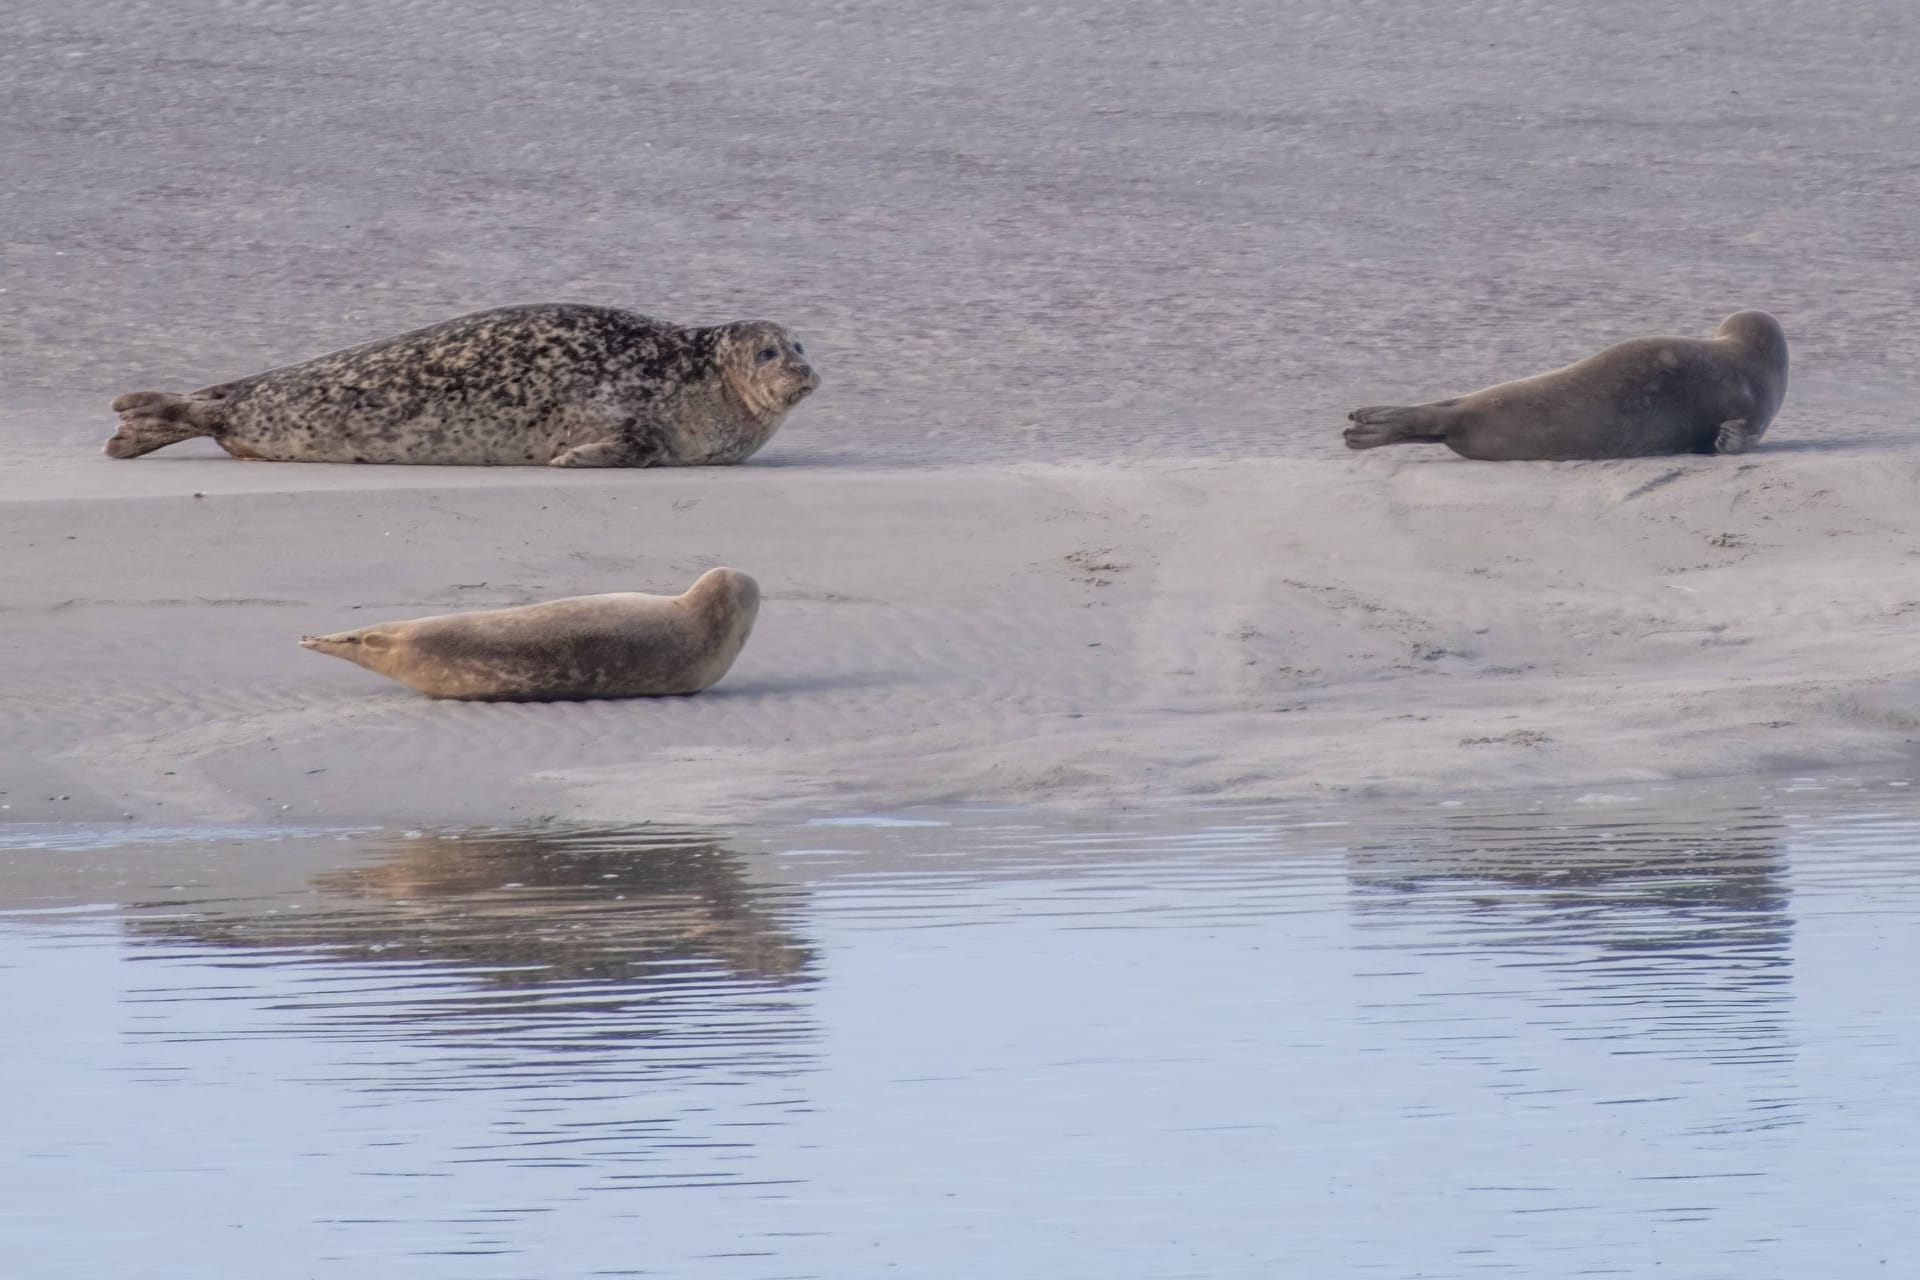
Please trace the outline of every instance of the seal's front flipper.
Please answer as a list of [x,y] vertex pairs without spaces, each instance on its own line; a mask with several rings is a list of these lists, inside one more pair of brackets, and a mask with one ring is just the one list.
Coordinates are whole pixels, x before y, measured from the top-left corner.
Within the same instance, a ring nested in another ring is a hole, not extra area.
[[157,392],[132,392],[117,397],[110,406],[121,418],[119,429],[106,443],[105,452],[114,458],[133,458],[190,438],[214,435],[224,415],[225,407],[220,396],[201,393],[191,396]]
[[1738,454],[1747,451],[1754,442],[1754,434],[1750,431],[1747,419],[1734,419],[1721,424],[1716,438],[1714,452],[1721,454]]
[[1405,443],[1443,443],[1446,435],[1436,422],[1434,411],[1428,406],[1377,406],[1354,410],[1347,416],[1354,425],[1345,430],[1343,437],[1349,449],[1359,450]]
[[652,465],[655,459],[626,441],[610,441],[580,445],[564,451],[552,459],[547,465],[558,467],[641,467]]

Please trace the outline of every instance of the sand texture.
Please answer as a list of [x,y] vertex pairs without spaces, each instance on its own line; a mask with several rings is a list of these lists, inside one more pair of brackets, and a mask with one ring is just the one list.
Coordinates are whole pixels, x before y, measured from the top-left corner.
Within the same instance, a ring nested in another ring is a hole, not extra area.
[[[573,474],[228,463],[70,464],[0,502],[0,535],[20,550],[5,620],[9,816],[248,821],[267,819],[737,818],[772,811],[971,801],[1104,805],[1334,793],[1394,794],[1618,782],[1903,759],[1920,729],[1915,460],[1853,450],[1784,450],[1734,459],[1486,465],[1411,451],[1354,458],[844,472],[787,468]],[[390,618],[612,590],[674,590],[717,563],[752,565],[766,593],[756,634],[724,682],[696,698],[541,705],[434,702],[296,648],[297,636]],[[125,493],[111,482],[165,475],[174,491]]]
[[[98,7],[19,0],[0,46],[0,457],[0,818],[181,821],[748,817],[773,810],[963,800],[1102,805],[1323,793],[1442,793],[1911,759],[1920,627],[1920,336],[1913,280],[1920,9],[1907,0],[1679,5],[1668,0],[995,5],[519,4],[433,0],[138,0]],[[693,324],[764,315],[801,333],[824,384],[750,465],[725,471],[590,474],[237,463],[199,440],[132,462],[100,458],[116,392],[199,387],[480,308],[542,299],[610,303]],[[1633,335],[1703,336],[1745,306],[1777,314],[1792,343],[1792,386],[1766,443],[1743,458],[1475,466],[1434,448],[1347,454],[1338,434],[1351,407],[1431,400],[1561,365]],[[754,638],[724,682],[694,699],[553,706],[437,704],[296,648],[297,637],[409,616],[607,591],[676,592],[716,563],[748,570],[767,593]]]

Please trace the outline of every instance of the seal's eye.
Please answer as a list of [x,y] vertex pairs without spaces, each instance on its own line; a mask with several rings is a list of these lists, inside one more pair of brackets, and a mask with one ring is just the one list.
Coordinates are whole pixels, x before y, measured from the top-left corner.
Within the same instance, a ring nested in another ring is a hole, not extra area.
[[795,353],[799,355],[804,355],[805,351],[804,344],[796,341],[793,345]]
[[778,354],[777,349],[772,347],[762,348],[757,354],[755,362],[763,364],[772,361]]

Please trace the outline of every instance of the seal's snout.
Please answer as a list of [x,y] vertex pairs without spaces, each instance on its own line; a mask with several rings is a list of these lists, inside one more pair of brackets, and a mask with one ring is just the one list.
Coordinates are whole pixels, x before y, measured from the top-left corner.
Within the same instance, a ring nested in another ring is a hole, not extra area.
[[789,406],[797,404],[820,386],[820,377],[810,364],[800,363],[793,369],[798,381],[789,396]]

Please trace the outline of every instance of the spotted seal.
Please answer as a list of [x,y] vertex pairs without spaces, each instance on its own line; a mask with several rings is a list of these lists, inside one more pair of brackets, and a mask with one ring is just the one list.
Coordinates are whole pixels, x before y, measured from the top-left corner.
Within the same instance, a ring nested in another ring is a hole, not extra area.
[[1559,460],[1616,458],[1685,453],[1741,454],[1761,438],[1783,401],[1787,386],[1788,348],[1781,325],[1767,312],[1747,309],[1725,318],[1712,339],[1648,338],[1625,341],[1566,368],[1486,388],[1458,398],[1414,406],[1369,407],[1353,411],[1343,439],[1351,449],[1365,449],[1401,443],[1443,443],[1462,456],[1480,460]]
[[130,459],[191,437],[210,436],[234,457],[277,461],[619,467],[740,463],[766,443],[792,408],[820,382],[796,334],[776,322],[744,321],[703,328],[683,327],[615,308],[569,304],[538,304],[483,311],[188,394],[132,391],[113,400],[122,422],[104,449],[109,456]]
[[434,697],[471,700],[567,700],[693,694],[723,678],[745,644],[757,615],[760,591],[753,577],[732,568],[713,568],[679,596],[619,593],[574,597],[502,609],[425,617],[301,639],[301,647],[343,658]]

